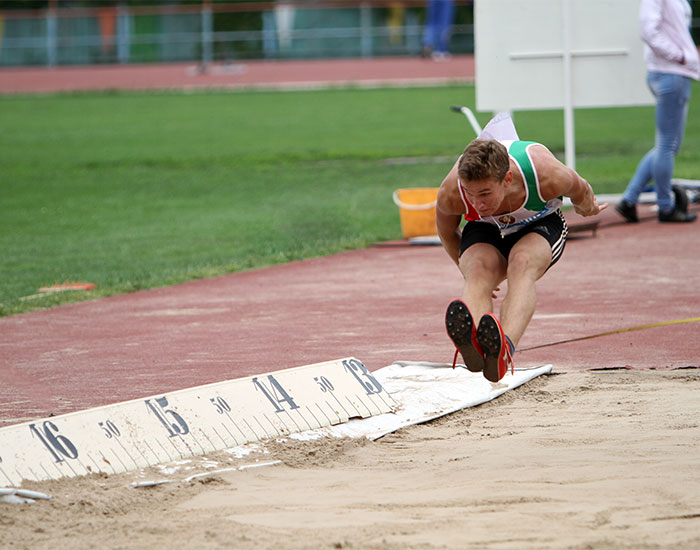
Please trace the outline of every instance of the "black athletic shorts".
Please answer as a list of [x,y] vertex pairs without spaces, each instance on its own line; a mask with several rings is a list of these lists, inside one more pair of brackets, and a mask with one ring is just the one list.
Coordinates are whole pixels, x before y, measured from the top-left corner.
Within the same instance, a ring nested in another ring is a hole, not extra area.
[[477,243],[485,243],[493,245],[507,260],[512,247],[525,235],[534,232],[543,236],[550,244],[552,251],[552,260],[549,267],[555,264],[562,255],[565,245],[568,229],[567,225],[560,210],[543,217],[514,233],[501,237],[500,230],[492,224],[484,222],[468,222],[463,229],[462,233],[460,251],[460,257],[467,248]]

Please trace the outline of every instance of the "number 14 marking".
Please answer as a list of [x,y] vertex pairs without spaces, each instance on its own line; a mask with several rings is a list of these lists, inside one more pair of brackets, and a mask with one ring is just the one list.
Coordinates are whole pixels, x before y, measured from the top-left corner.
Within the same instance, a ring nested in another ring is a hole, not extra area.
[[256,377],[253,378],[253,383],[258,391],[262,391],[265,396],[274,407],[277,414],[285,411],[280,405],[286,402],[291,411],[300,407],[294,402],[294,400],[272,375],[268,375],[267,377],[270,384],[270,388]]

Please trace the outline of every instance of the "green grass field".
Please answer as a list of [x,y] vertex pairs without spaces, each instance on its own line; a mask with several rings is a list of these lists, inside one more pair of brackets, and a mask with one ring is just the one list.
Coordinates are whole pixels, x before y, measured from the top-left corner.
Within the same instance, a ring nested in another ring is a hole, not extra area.
[[[474,105],[474,88],[467,85],[430,88],[285,92],[120,93],[1,97],[0,102],[0,193],[3,201],[0,222],[0,315],[10,315],[74,301],[156,287],[337,252],[401,237],[398,208],[392,202],[392,191],[404,187],[437,187],[462,149],[475,135],[464,117],[449,111],[450,104]],[[576,111],[577,169],[599,193],[622,192],[640,157],[653,143],[653,107],[583,110]],[[543,142],[563,159],[563,116],[561,111],[515,113],[520,137]],[[676,164],[676,177],[700,178],[700,105],[691,102],[686,141]],[[70,281],[96,282],[97,290],[32,297],[41,286]],[[415,157],[414,162],[399,164],[386,161],[399,157]],[[488,121],[488,112],[477,116],[483,125]]]

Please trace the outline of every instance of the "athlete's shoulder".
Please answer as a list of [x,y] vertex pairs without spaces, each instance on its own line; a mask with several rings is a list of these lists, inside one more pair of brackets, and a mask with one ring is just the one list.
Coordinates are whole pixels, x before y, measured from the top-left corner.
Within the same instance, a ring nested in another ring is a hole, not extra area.
[[517,143],[522,144],[526,149],[533,151],[543,151],[550,152],[546,145],[539,142],[533,141],[522,140]]
[[445,214],[460,215],[464,212],[464,205],[459,194],[457,178],[445,178],[439,188],[437,199],[437,210]]
[[523,143],[527,143],[526,148],[529,156],[537,168],[542,164],[544,165],[561,164],[554,154],[550,151],[548,147],[543,144],[536,142],[521,142]]

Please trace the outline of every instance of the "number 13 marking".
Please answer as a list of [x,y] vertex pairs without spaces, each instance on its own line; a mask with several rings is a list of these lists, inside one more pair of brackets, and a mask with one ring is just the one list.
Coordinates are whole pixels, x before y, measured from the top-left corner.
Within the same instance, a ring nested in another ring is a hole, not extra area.
[[355,359],[348,360],[343,360],[342,362],[346,370],[351,373],[354,377],[361,385],[368,395],[378,394],[382,392],[383,390],[382,386],[361,362]]

